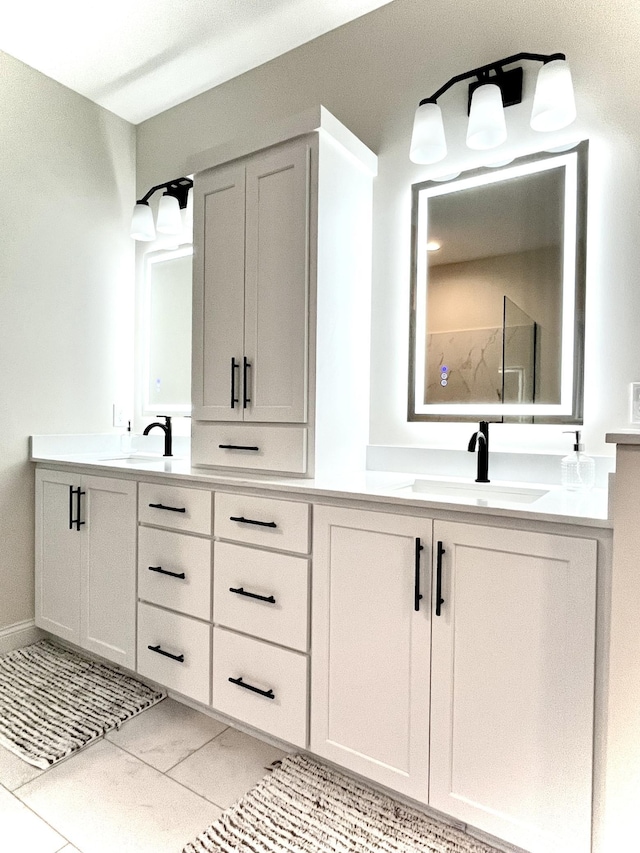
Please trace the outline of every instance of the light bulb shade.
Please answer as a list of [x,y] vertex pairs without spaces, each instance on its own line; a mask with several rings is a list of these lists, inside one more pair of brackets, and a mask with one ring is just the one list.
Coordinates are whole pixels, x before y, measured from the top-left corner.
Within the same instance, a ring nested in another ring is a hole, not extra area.
[[532,128],[537,131],[552,131],[561,129],[572,123],[576,117],[576,110],[574,93],[570,69],[566,60],[556,59],[543,65],[538,73],[530,123]]
[[182,218],[178,199],[174,196],[164,194],[161,198],[159,203],[156,224],[156,228],[159,233],[173,235],[179,235],[182,230]]
[[136,203],[133,212],[131,225],[130,236],[134,239],[140,241],[153,241],[156,236],[152,210],[148,204]]
[[188,192],[186,207],[181,211],[182,219],[182,227],[186,234],[193,232],[193,188],[191,187]]
[[484,150],[496,147],[506,141],[507,135],[501,89],[494,83],[489,83],[480,86],[473,92],[470,109],[466,141],[468,147],[477,150]]
[[430,164],[438,162],[446,156],[447,149],[441,110],[436,103],[428,102],[418,105],[415,115],[410,151],[410,161],[419,164]]

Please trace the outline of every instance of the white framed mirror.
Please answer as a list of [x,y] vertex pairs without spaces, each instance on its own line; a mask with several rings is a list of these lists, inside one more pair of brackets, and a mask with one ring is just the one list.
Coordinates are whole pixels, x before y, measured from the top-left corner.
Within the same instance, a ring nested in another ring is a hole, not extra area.
[[193,246],[184,246],[176,249],[149,252],[145,257],[141,331],[142,338],[141,391],[142,416],[153,417],[159,413],[181,415],[188,415],[191,411],[191,370],[192,262]]
[[582,422],[584,335],[587,145],[584,141],[570,151],[529,155],[501,168],[481,168],[445,183],[430,181],[412,186],[412,261],[408,420],[498,420],[532,423],[578,423]]

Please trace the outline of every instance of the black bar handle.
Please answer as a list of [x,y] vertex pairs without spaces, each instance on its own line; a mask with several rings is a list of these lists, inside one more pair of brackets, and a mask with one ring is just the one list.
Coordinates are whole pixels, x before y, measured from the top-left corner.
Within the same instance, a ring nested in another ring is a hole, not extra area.
[[229,517],[229,520],[236,522],[261,526],[275,529],[278,525],[274,522],[265,522],[257,520],[249,519],[242,517]]
[[236,369],[239,369],[239,364],[232,356],[231,361],[231,409],[234,409],[235,404],[239,402],[239,398],[236,397],[235,374]]
[[174,655],[162,649],[160,645],[154,646],[148,645],[147,648],[152,651],[159,654],[181,663],[185,661],[184,654]]
[[149,507],[163,510],[176,512],[181,513],[185,513],[187,508],[180,508],[163,505],[162,503],[149,503]]
[[229,588],[230,592],[255,599],[273,604],[277,602],[273,596],[273,595],[268,596],[264,596],[246,591],[241,587],[239,588]]
[[425,549],[421,544],[421,540],[417,537],[415,540],[415,567],[414,590],[414,610],[417,612],[420,608],[420,600],[424,597],[420,592],[420,561],[421,552]]
[[248,372],[251,367],[251,364],[245,356],[243,358],[243,408],[247,408],[248,403],[250,403],[251,399],[248,395]]
[[184,572],[178,573],[167,570],[165,570],[160,566],[149,566],[147,570],[165,575],[185,580],[186,576]]
[[441,615],[441,605],[445,603],[442,597],[442,556],[446,553],[442,541],[438,541],[437,544],[436,579],[436,589],[435,612],[436,617]]
[[[69,529],[73,529],[75,524],[75,530],[80,531],[81,527],[86,522],[80,520],[81,518],[81,496],[86,494],[80,487],[74,488],[70,485],[69,508]],[[77,498],[76,507],[76,518],[73,517],[73,500],[74,494]]]
[[265,691],[258,688],[243,681],[242,677],[236,679],[229,677],[228,681],[270,699],[276,699],[272,689]]
[[260,448],[257,446],[247,446],[227,444],[219,444],[220,449],[240,450],[251,451],[259,451]]
[[74,522],[73,515],[73,497],[75,492],[74,488],[70,484],[69,489],[69,529],[72,530]]

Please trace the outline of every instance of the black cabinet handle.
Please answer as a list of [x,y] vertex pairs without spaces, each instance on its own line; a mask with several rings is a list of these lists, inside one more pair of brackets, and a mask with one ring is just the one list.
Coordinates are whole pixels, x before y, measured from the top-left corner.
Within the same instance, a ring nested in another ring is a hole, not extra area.
[[73,515],[73,498],[75,491],[73,486],[69,486],[69,529],[72,530],[74,522]]
[[227,444],[219,444],[220,449],[238,450],[247,451],[259,451],[260,448],[257,446],[246,446]]
[[169,511],[181,513],[185,513],[187,508],[180,508],[163,505],[162,503],[149,503],[149,507]]
[[239,402],[239,398],[236,397],[235,376],[236,376],[235,372],[240,366],[238,362],[232,356],[231,361],[231,409],[234,409],[235,404]]
[[275,695],[271,689],[267,691],[262,690],[243,681],[242,677],[236,679],[229,677],[228,681],[265,697],[271,699],[275,699]]
[[438,541],[437,546],[436,578],[436,589],[435,612],[436,617],[441,615],[441,605],[445,603],[442,597],[442,557],[446,552],[441,541]]
[[178,662],[183,663],[185,659],[183,654],[178,655],[174,655],[162,649],[160,645],[154,646],[148,645],[148,649],[154,652],[169,658]]
[[273,604],[277,603],[273,595],[268,596],[264,596],[246,591],[241,587],[239,588],[229,588],[229,591],[236,594],[252,598],[258,600]]
[[424,545],[422,547],[420,538],[415,538],[415,567],[414,590],[414,610],[419,612],[420,606],[420,601],[423,597],[420,591],[420,559],[421,553],[424,549]]
[[166,570],[159,566],[149,566],[147,570],[180,579],[185,579],[186,576],[184,572],[178,573]]
[[251,367],[250,363],[244,355],[243,360],[243,408],[247,408],[248,403],[250,403],[251,399],[248,395],[248,372]]
[[236,522],[261,526],[275,529],[278,525],[274,522],[265,522],[257,520],[249,519],[242,517],[229,517],[229,520]]
[[[76,530],[80,531],[81,526],[85,524],[85,522],[80,520],[81,516],[81,497],[86,494],[80,487],[74,488],[70,485],[69,504],[69,529],[73,529],[74,525]],[[76,518],[73,517],[73,500],[74,494],[77,498],[76,505]]]

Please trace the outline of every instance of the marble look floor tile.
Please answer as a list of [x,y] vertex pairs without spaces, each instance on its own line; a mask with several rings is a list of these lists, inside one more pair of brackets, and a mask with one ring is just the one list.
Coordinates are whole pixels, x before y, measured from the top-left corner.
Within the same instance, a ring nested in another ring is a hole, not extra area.
[[4,747],[0,745],[0,784],[9,790],[13,790],[41,775],[45,771],[27,763]]
[[15,794],[83,853],[176,853],[219,816],[220,810],[212,804],[108,741],[102,740],[49,770],[41,777],[21,787]]
[[266,774],[268,766],[275,760],[281,758],[286,754],[281,750],[229,727],[226,731],[169,771],[168,775],[222,808],[227,808],[244,794]]
[[225,730],[227,726],[208,716],[168,698],[124,724],[119,731],[113,731],[106,735],[107,739],[133,754],[162,772],[166,771],[184,759]]
[[0,848],[7,853],[52,853],[57,853],[66,843],[66,839],[62,837],[43,820],[35,814],[6,789],[0,787]]

